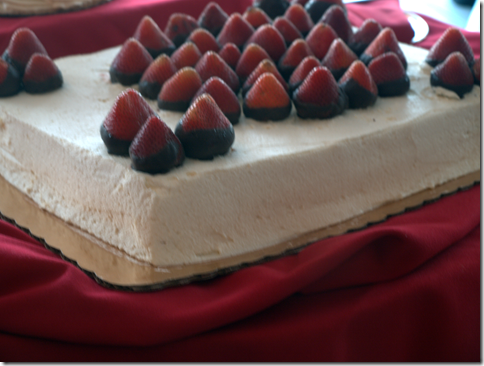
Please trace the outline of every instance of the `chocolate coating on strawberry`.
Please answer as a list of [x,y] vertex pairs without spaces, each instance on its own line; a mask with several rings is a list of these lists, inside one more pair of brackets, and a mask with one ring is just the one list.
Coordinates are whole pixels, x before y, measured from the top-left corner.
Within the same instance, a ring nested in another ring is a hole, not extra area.
[[300,85],[310,72],[316,67],[321,66],[320,62],[316,57],[312,56],[307,56],[309,57],[304,58],[291,75],[288,82],[289,86],[289,90],[291,95]]
[[129,153],[132,163],[132,169],[151,174],[157,174],[166,173],[172,169],[181,165],[185,158],[183,147],[180,141],[167,125],[156,115],[149,117],[135,137],[129,149]]
[[301,63],[303,59],[309,56],[315,56],[307,43],[304,39],[296,39],[290,46],[285,53],[280,59],[278,63],[278,67],[282,76],[287,81],[297,66]]
[[20,92],[21,88],[21,80],[19,75],[16,69],[11,65],[4,60],[0,58],[0,97],[6,97],[15,95]]
[[374,80],[378,88],[378,95],[384,97],[400,96],[408,92],[410,85],[410,81],[406,72],[397,55],[392,52],[387,52],[373,59],[368,66],[368,69]]
[[445,60],[447,56],[454,52],[459,52],[463,55],[470,66],[474,65],[474,54],[467,40],[458,28],[451,27],[444,32],[430,50],[425,60],[430,66],[434,67]]
[[163,84],[163,85],[157,99],[158,105],[160,109],[183,112],[185,112],[189,106],[192,99],[195,94],[202,85],[202,80],[196,69],[189,67],[187,67],[180,70]]
[[212,51],[208,51],[210,52],[205,53],[196,65],[195,68],[201,78],[203,82],[207,80],[211,77],[216,76],[220,78],[237,94],[240,88],[240,83],[239,79],[237,75],[218,54]]
[[165,35],[154,21],[150,16],[146,15],[142,19],[138,25],[133,36],[133,38],[137,39],[147,50],[154,59],[161,54],[165,54],[170,55],[175,50],[175,46],[173,42]]
[[213,2],[209,2],[205,7],[198,19],[199,26],[207,30],[211,33],[216,37],[226,22],[229,16],[217,3]]
[[281,121],[288,117],[292,108],[292,103],[284,87],[272,73],[263,73],[256,81],[244,97],[243,106],[243,110],[246,117],[254,119],[258,121]]
[[342,6],[336,5],[331,5],[323,15],[319,21],[331,26],[334,29],[338,36],[340,38],[346,43],[349,41],[353,34],[353,30],[345,12]]
[[342,113],[348,106],[348,98],[344,92],[338,86],[331,72],[325,66],[321,66],[313,69],[300,86],[293,92],[293,100],[299,117],[305,119],[324,119],[331,118]]
[[125,86],[129,86],[138,83],[145,71],[153,61],[152,57],[143,45],[137,40],[133,38],[129,38],[123,45],[111,64],[109,72],[110,72],[111,83],[119,83]]
[[360,56],[364,51],[377,36],[380,32],[382,30],[382,26],[376,20],[372,19],[366,19],[360,27],[353,34],[348,42],[348,45],[357,56]]
[[256,0],[253,4],[254,8],[255,7],[261,8],[272,20],[278,16],[283,15],[289,6],[290,5],[288,0]]
[[2,58],[14,67],[17,71],[20,77],[22,77],[26,66],[32,55],[36,53],[48,55],[44,47],[33,31],[28,28],[18,28],[11,36],[8,46],[4,52]]
[[430,82],[432,86],[439,86],[454,92],[461,98],[463,98],[465,94],[470,92],[473,88],[474,82],[474,77],[465,57],[459,52],[452,52],[444,61],[444,62],[438,65],[431,71]]
[[118,96],[102,124],[100,130],[101,136],[110,154],[125,156],[129,155],[129,147],[140,129],[149,117],[155,114],[151,108],[141,95],[141,94],[133,89],[127,89]]
[[338,84],[348,97],[350,109],[362,109],[374,105],[377,99],[378,89],[368,69],[361,61],[358,60],[354,62],[341,78],[338,83]]
[[224,47],[223,46],[228,43],[233,43],[242,50],[243,47],[246,42],[255,31],[253,27],[238,13],[234,13],[230,15],[227,21],[218,35],[217,40],[220,46]]
[[54,62],[45,54],[39,54],[35,53],[32,56],[26,66],[22,81],[24,88],[27,93],[36,94],[51,92],[62,87],[63,83],[63,78],[61,72]]
[[302,34],[295,26],[291,21],[281,16],[279,16],[274,20],[273,25],[282,35],[288,47],[297,39],[303,38]]
[[478,58],[474,64],[472,68],[472,72],[474,77],[474,84],[480,86],[481,76],[481,67],[480,58]]
[[175,134],[182,143],[186,156],[191,158],[203,160],[211,160],[216,156],[226,154],[230,149],[235,139],[234,127],[220,109],[214,99],[209,94],[203,94],[195,100],[176,126],[175,130]]
[[337,5],[343,8],[346,13],[346,8],[342,0],[311,0],[307,2],[304,8],[310,16],[314,23],[318,22],[327,10],[333,5]]
[[367,66],[375,58],[385,53],[389,52],[393,52],[399,59],[405,70],[407,69],[407,62],[405,56],[398,43],[398,41],[394,32],[391,28],[384,28],[365,50],[361,55],[360,58]]
[[298,4],[293,4],[285,11],[284,17],[292,23],[300,32],[304,36],[306,36],[314,26],[314,23],[310,16],[303,7],[302,5]]
[[156,100],[159,93],[163,84],[178,71],[170,58],[166,54],[162,54],[155,59],[146,70],[143,75],[139,83],[139,90],[141,94],[145,97],[149,99]]
[[178,47],[183,43],[184,43],[193,30],[197,29],[199,26],[196,20],[191,16],[186,14],[180,13],[173,13],[168,20],[166,27],[164,31],[165,35]]

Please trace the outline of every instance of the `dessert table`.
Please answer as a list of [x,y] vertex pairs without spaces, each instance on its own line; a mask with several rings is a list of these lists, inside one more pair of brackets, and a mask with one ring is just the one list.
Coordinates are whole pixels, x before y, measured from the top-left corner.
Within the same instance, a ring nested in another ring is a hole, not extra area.
[[[478,184],[365,228],[314,243],[297,254],[247,268],[207,281],[151,292],[127,292],[102,287],[78,268],[47,249],[38,241],[6,220],[0,220],[0,361],[213,361],[273,361],[286,362],[323,361],[336,362],[375,361],[449,361],[453,362],[480,361],[480,185]],[[0,17],[0,52],[6,48],[10,36],[16,28],[26,26],[36,33],[52,57],[92,52],[119,44],[132,34],[143,15],[148,14],[163,28],[170,14],[176,11],[198,16],[208,1],[194,0],[115,0],[91,9],[53,15],[25,17]],[[411,42],[413,32],[396,0],[380,0],[375,2],[347,4],[349,20],[356,26],[371,17],[394,29],[400,41]],[[431,32],[418,46],[429,48],[448,26],[423,15]],[[218,0],[227,13],[244,11],[251,1]],[[476,55],[480,55],[480,34],[463,31]]]

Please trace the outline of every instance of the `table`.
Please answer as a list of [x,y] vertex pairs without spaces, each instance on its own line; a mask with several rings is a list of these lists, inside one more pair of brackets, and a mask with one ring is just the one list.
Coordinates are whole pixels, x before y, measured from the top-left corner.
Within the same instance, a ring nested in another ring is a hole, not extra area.
[[[8,222],[0,220],[0,361],[285,361],[292,362],[315,361],[480,361],[480,184],[448,196],[364,229],[315,243],[297,254],[252,267],[209,281],[148,293],[131,293],[102,288],[77,268],[46,249],[37,241]],[[120,44],[131,35],[142,16],[148,14],[163,26],[172,12],[181,11],[197,16],[208,1],[194,0],[116,0],[89,10],[50,16],[19,18],[0,18],[0,50],[4,49],[13,30],[20,26],[28,26],[36,32],[52,57],[89,52]],[[357,26],[370,16],[395,29],[400,40],[408,42],[412,35],[396,0],[380,0],[376,2],[347,5],[350,19]],[[430,24],[430,34],[419,46],[429,48],[448,26],[423,15]],[[220,4],[228,12],[243,11],[251,1],[220,0]],[[480,33],[464,32],[477,56],[480,51]]]

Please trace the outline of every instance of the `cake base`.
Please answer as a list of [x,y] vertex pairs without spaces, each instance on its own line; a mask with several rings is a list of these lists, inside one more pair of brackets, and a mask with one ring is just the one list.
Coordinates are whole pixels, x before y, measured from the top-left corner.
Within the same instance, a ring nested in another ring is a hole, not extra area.
[[0,176],[0,216],[13,223],[43,243],[46,247],[77,266],[101,285],[110,288],[129,291],[150,291],[206,280],[250,266],[295,253],[318,240],[343,234],[350,231],[364,228],[371,224],[380,222],[391,216],[396,215],[447,195],[472,186],[480,181],[480,170],[447,182],[432,189],[427,189],[397,201],[388,203],[378,208],[338,224],[316,230],[293,239],[267,248],[224,259],[184,266],[158,267],[136,260],[110,245],[97,239],[77,228],[70,225],[44,210]]

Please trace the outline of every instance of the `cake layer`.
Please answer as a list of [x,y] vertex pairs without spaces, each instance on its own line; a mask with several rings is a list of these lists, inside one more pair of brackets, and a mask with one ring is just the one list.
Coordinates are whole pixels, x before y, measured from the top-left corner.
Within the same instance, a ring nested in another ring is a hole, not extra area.
[[[328,120],[299,120],[293,111],[289,118],[281,122],[262,123],[242,117],[235,129],[235,141],[229,153],[212,161],[186,160],[183,166],[163,175],[149,175],[131,170],[130,159],[108,155],[98,130],[118,94],[125,88],[109,81],[109,65],[120,48],[110,49],[99,53],[55,60],[64,77],[64,88],[48,94],[32,96],[24,93],[0,101],[0,175],[35,201],[39,206],[69,223],[122,250],[135,259],[163,267],[176,266],[229,257],[278,244],[314,230],[338,223],[382,205],[480,169],[480,88],[476,86],[463,100],[435,92],[430,86],[429,70],[422,66],[427,50],[401,45],[407,58],[411,89],[406,96],[378,99],[374,107],[363,110],[347,110],[341,116]],[[157,110],[160,117],[173,129],[183,114]]]

